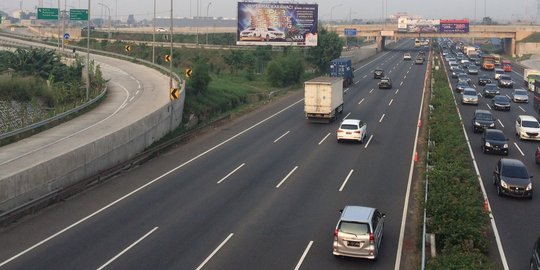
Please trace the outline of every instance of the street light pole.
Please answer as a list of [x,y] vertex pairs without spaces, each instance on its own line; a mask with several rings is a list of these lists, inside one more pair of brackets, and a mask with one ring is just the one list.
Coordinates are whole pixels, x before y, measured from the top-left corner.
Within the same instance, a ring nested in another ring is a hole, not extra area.
[[153,1],[154,6],[153,21],[153,34],[152,51],[152,62],[154,65],[155,61],[155,42],[156,24],[156,0]]
[[331,7],[330,18],[330,23],[332,23],[333,17],[333,10],[334,8],[342,6],[344,4],[337,4],[339,5],[335,5]]
[[[209,8],[212,3],[211,1],[210,1],[207,6],[206,19],[207,21],[209,17]],[[206,45],[208,45],[208,23],[206,26]]]
[[199,21],[200,4],[200,0],[197,0],[197,16],[195,21],[196,27],[196,44],[199,45],[199,26],[198,19]]
[[90,56],[89,51],[90,39],[90,35],[91,27],[90,29],[91,9],[91,0],[88,0],[88,9],[87,28],[87,48],[86,67],[86,101],[90,100],[89,99],[90,78],[90,70],[89,72],[90,64],[90,59],[89,61]]

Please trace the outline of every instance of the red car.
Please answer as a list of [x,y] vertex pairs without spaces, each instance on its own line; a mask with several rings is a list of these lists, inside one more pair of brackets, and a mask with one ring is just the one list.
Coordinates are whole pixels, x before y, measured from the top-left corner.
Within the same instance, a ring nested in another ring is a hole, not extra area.
[[503,60],[502,67],[503,65],[503,70],[506,72],[511,72],[512,70],[511,62],[507,60],[505,60],[504,62]]

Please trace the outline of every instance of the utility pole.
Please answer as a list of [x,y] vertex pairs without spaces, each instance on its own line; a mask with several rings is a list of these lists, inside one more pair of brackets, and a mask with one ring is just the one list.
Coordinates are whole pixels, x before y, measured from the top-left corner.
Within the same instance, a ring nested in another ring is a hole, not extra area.
[[[207,6],[206,19],[207,21],[209,17],[209,8],[212,3],[211,1],[210,1]],[[207,22],[206,29],[206,45],[208,45],[208,24]]]

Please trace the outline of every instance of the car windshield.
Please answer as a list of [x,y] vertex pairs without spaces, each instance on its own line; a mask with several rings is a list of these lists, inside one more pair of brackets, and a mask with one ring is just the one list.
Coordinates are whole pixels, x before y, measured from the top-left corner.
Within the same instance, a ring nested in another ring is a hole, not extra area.
[[458,86],[469,86],[469,84],[465,81],[459,81],[458,84]]
[[501,78],[499,79],[504,80],[511,80],[511,77],[506,75],[503,75],[499,77]]
[[502,141],[506,141],[506,138],[502,132],[487,132],[486,134],[486,138],[491,140]]
[[509,99],[505,96],[497,96],[494,98],[496,102],[507,103],[509,103]]
[[516,178],[529,178],[529,175],[525,167],[521,166],[519,166],[505,165],[502,170],[502,174],[507,177]]
[[353,124],[342,124],[341,127],[341,129],[348,130],[357,130],[358,128],[358,126]]
[[522,125],[523,127],[534,128],[540,128],[540,124],[536,121],[522,121]]
[[488,121],[492,120],[492,115],[490,114],[483,113],[479,113],[476,115],[476,119],[479,120],[488,120]]
[[494,84],[487,84],[485,88],[487,90],[496,90],[499,88]]
[[504,74],[504,70],[495,70],[495,73],[498,74]]
[[527,95],[527,92],[524,90],[515,90],[514,94],[517,95]]
[[369,233],[370,232],[368,224],[364,223],[350,222],[344,221],[340,223],[339,227],[339,231],[347,233],[349,233],[357,235],[365,235]]
[[466,90],[462,93],[465,95],[471,96],[475,96],[477,95],[476,91],[472,90]]

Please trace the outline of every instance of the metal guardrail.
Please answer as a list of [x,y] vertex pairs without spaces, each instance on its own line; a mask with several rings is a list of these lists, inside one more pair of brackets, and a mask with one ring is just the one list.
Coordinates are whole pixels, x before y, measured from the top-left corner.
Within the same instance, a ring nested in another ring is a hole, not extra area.
[[18,129],[1,134],[0,135],[0,141],[24,133],[44,126],[51,123],[62,119],[71,115],[71,114],[79,112],[92,105],[102,98],[107,92],[107,87],[105,87],[101,93],[96,97],[88,102],[87,102],[82,105],[55,116],[30,125],[23,128]]

